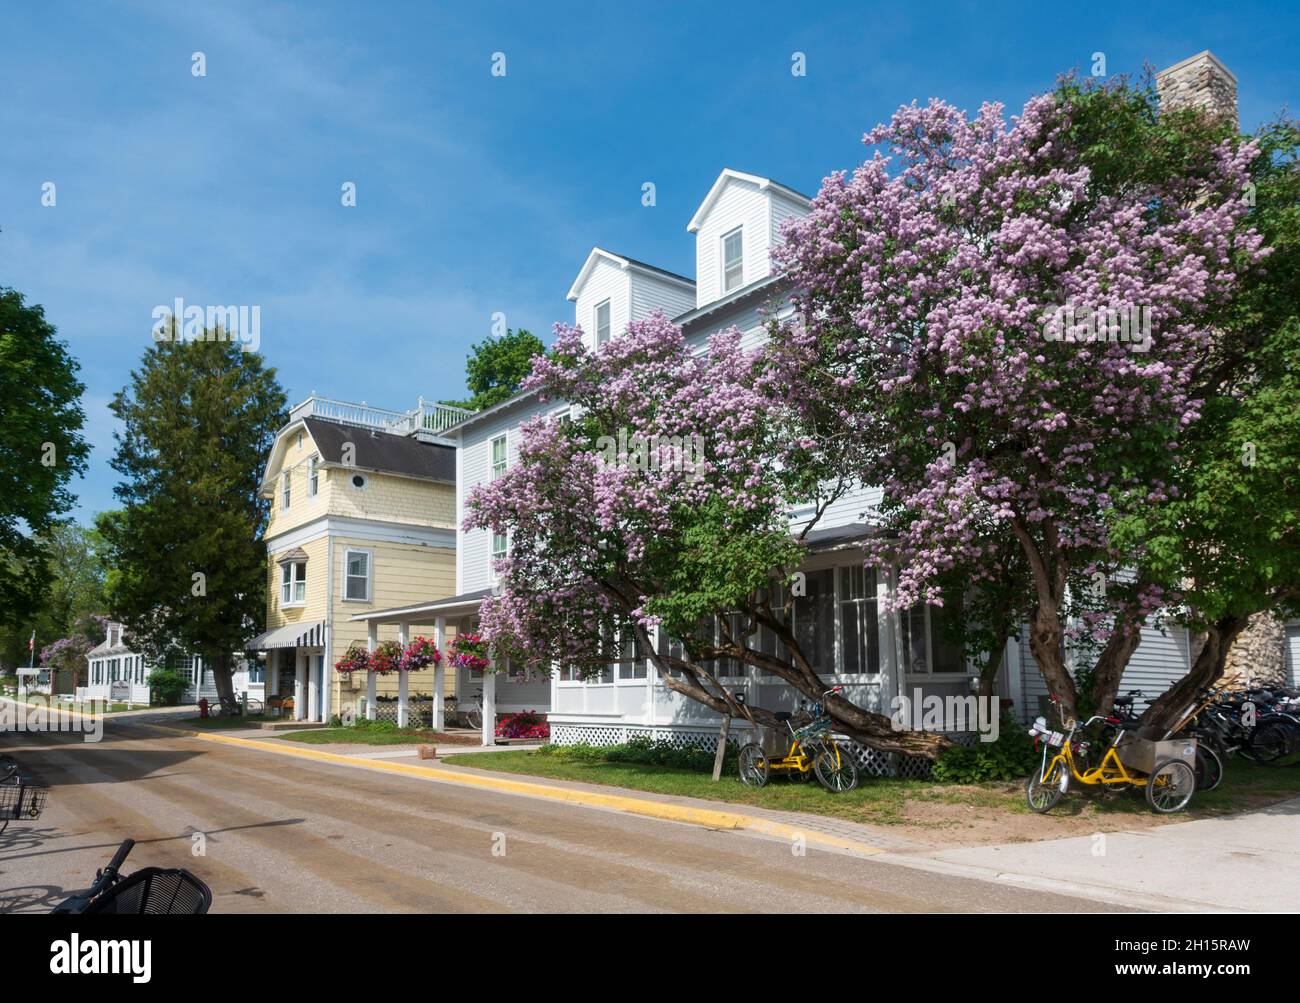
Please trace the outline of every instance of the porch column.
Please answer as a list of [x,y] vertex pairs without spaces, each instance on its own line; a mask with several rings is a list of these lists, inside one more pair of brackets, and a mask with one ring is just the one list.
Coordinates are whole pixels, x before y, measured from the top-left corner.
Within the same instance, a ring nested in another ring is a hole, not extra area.
[[448,656],[446,652],[446,622],[445,617],[440,616],[435,619],[435,641],[439,652],[443,654],[443,658],[436,664],[434,674],[432,729],[441,733],[445,725],[445,669]]
[[496,698],[495,700],[496,679],[495,666],[490,666],[488,670],[483,673],[482,694],[482,745],[487,746],[493,745],[495,740]]
[[[399,670],[398,717],[397,724],[399,728],[407,728],[408,718],[409,673]],[[409,642],[409,623],[403,620],[398,626],[398,641],[404,648]]]
[[[368,668],[367,677],[366,718],[372,721],[376,719],[376,677],[374,672]],[[377,623],[370,619],[367,623],[367,653],[373,653],[377,644]]]
[[317,668],[312,662],[319,662],[321,677],[324,672],[324,656],[308,654],[306,658],[307,696],[307,708],[304,709],[310,713],[303,715],[305,719],[315,721],[320,719],[320,709],[321,705],[320,696],[321,681],[318,681]]
[[299,653],[295,647],[294,651],[295,669],[294,716],[294,720],[305,720],[306,710],[306,695],[307,656]]

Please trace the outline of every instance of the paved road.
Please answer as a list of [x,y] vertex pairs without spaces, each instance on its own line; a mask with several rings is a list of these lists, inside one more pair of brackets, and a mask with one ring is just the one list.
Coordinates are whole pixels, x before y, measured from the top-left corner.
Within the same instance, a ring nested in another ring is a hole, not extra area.
[[[304,761],[162,733],[136,723],[110,722],[100,744],[83,743],[78,735],[4,735],[0,748],[51,785],[50,804],[40,821],[12,824],[0,837],[0,912],[44,912],[69,892],[85,886],[124,837],[138,841],[129,865],[187,866],[214,890],[213,912],[466,912],[1029,911],[1114,909],[1106,904],[911,868],[812,847],[800,858],[783,842],[532,798]],[[206,841],[203,856],[192,855],[196,832]]]

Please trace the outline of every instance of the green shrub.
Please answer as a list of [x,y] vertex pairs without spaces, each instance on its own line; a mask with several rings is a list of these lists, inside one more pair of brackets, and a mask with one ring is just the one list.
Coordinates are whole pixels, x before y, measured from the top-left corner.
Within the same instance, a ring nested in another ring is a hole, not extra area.
[[157,668],[150,673],[146,681],[152,694],[152,702],[164,705],[174,705],[179,703],[190,683],[189,675],[172,669],[164,668]]
[[[536,750],[539,754],[574,762],[600,762],[660,766],[711,773],[714,764],[715,752],[696,744],[677,747],[663,739],[654,739],[644,735],[630,737],[628,742],[614,746],[599,747],[583,743],[563,746],[547,744]],[[737,765],[737,748],[730,744],[724,762],[724,770],[734,770]]]
[[953,746],[940,755],[933,766],[932,777],[937,782],[962,784],[996,780],[1014,780],[1028,776],[1038,760],[1026,728],[1010,714],[1004,714],[1000,722],[998,738],[995,742],[977,742],[971,746]]

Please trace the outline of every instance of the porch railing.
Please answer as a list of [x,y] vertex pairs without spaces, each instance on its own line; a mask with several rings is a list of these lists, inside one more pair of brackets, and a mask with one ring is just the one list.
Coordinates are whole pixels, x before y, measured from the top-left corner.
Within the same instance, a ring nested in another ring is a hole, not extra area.
[[342,423],[380,430],[396,434],[410,434],[418,430],[441,432],[462,420],[472,412],[458,407],[427,401],[421,397],[417,408],[406,412],[374,407],[361,403],[348,402],[313,394],[291,409],[290,418],[291,422],[305,417],[317,417]]

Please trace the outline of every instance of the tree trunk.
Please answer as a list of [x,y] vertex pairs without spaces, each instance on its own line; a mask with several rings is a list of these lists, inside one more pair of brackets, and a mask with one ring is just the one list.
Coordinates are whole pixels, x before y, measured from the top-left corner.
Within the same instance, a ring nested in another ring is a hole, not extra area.
[[239,708],[233,689],[232,673],[229,654],[224,652],[214,656],[205,657],[204,661],[212,672],[214,684],[217,690],[218,698],[224,714],[229,715],[237,713]]
[[992,697],[997,675],[1005,659],[1006,643],[1006,638],[1003,636],[1001,644],[996,650],[990,652],[987,660],[979,675],[978,688],[978,694],[982,701]]
[[1031,652],[1047,685],[1051,695],[1059,699],[1062,711],[1066,719],[1072,719],[1075,715],[1076,690],[1063,659],[1063,632],[1058,609],[1047,608],[1040,604],[1035,609],[1033,621],[1030,626],[1029,636]]
[[1094,671],[1093,694],[1095,701],[1094,713],[1107,714],[1112,709],[1125,670],[1141,638],[1141,625],[1137,623],[1126,623],[1121,629],[1112,633],[1097,661]]
[[1249,618],[1244,615],[1223,617],[1210,625],[1206,634],[1206,639],[1189,672],[1149,705],[1141,720],[1143,730],[1151,734],[1162,734],[1180,718],[1196,699],[1200,692],[1222,678],[1229,648],[1236,637],[1246,627]]

